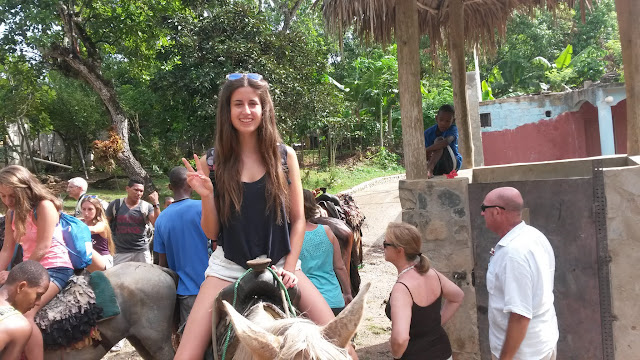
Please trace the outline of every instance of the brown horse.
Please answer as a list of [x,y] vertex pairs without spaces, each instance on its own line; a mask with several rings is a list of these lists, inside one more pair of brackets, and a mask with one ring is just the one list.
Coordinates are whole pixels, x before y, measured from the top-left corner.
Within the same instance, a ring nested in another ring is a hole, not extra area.
[[112,318],[99,322],[97,327],[103,340],[92,345],[79,350],[68,351],[64,350],[52,351],[46,351],[44,358],[48,360],[59,359],[88,360],[101,359],[110,349],[113,345],[123,338],[127,338],[143,359],[171,360],[175,354],[172,344],[172,335],[174,324],[174,313],[176,297],[177,275],[170,270],[151,264],[128,262],[113,267],[105,271],[106,277],[110,280],[113,287],[121,310],[120,314]]

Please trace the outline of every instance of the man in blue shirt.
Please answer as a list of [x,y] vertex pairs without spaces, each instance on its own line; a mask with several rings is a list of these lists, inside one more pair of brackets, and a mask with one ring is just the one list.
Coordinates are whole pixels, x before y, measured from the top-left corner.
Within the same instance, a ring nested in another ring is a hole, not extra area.
[[436,117],[436,125],[429,128],[424,132],[426,156],[428,163],[428,178],[432,178],[433,176],[447,174],[454,170],[459,170],[462,163],[462,157],[458,151],[458,133],[456,125],[453,124],[455,119],[455,114],[453,106],[446,104],[440,107]]
[[201,218],[201,201],[190,199],[192,191],[186,180],[187,169],[183,167],[175,167],[169,173],[169,188],[173,191],[174,202],[159,215],[155,224],[154,249],[159,255],[159,265],[170,268],[178,274],[179,280],[177,291],[180,310],[180,325],[185,324],[201,285],[205,278],[204,274],[208,264],[208,240],[203,231],[200,224]]

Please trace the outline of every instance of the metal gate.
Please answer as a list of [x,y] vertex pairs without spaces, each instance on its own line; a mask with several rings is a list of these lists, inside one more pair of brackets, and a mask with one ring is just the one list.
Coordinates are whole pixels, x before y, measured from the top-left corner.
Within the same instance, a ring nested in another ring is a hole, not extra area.
[[[559,327],[558,359],[610,359],[607,340],[611,340],[609,317],[610,309],[610,298],[608,272],[599,278],[599,262],[608,270],[606,259],[606,227],[605,223],[604,253],[599,252],[597,230],[601,223],[596,221],[603,216],[604,207],[597,204],[603,192],[594,191],[601,185],[597,177],[592,178],[578,178],[469,184],[469,194],[472,237],[475,263],[474,274],[478,312],[478,322],[482,359],[491,359],[488,335],[486,273],[491,249],[499,240],[498,236],[486,229],[480,208],[485,195],[492,189],[503,186],[512,186],[522,193],[525,205],[524,217],[527,223],[537,228],[547,236],[554,250],[556,261],[554,295]],[[605,305],[604,310],[601,317],[601,305]]]

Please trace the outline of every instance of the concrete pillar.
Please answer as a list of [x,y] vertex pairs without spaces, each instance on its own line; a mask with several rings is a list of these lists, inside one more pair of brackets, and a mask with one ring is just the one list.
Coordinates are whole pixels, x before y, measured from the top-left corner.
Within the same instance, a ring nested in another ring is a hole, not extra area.
[[611,288],[613,321],[613,339],[615,351],[615,359],[619,360],[632,359],[638,359],[640,352],[640,311],[638,311],[638,298],[640,298],[640,287],[635,279],[631,274],[636,274],[640,260],[640,241],[638,237],[640,233],[640,195],[640,166],[631,166],[604,170],[607,211],[607,232],[608,248],[611,260],[610,267],[610,284]]
[[627,153],[631,156],[640,155],[640,26],[638,26],[638,19],[640,19],[640,1],[636,0],[615,0],[619,28],[625,76],[625,82],[627,98]]
[[462,305],[445,327],[451,342],[454,360],[480,360],[480,352],[477,319],[475,288],[471,285],[471,273],[474,268],[468,193],[468,178],[445,179],[441,177],[428,180],[399,180],[399,196],[402,209],[402,221],[416,226],[422,234],[422,252],[430,259],[432,267],[448,277],[464,291],[465,297]]
[[474,159],[474,167],[484,166],[484,160],[482,143],[479,110],[479,103],[481,99],[481,92],[478,91],[479,87],[479,74],[476,70],[471,72],[467,72],[467,93],[469,121],[470,122],[472,143],[474,149],[473,153]]
[[611,107],[613,100],[605,97],[602,91],[598,91],[596,94],[596,103],[598,111],[598,119],[600,139],[601,149],[601,155],[615,155],[615,146],[613,122]]
[[420,73],[419,42],[420,36],[418,22],[418,10],[416,1],[398,1],[395,7],[395,33],[397,45],[398,75],[403,144],[406,174],[408,179],[427,179],[427,165],[424,140],[424,128],[422,110],[422,97],[420,89]]

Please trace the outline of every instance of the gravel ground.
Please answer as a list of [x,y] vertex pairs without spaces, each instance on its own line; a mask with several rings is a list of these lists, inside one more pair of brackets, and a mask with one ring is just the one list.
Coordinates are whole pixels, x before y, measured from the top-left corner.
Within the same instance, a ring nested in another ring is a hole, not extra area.
[[[372,182],[366,189],[357,190],[352,194],[357,204],[364,213],[366,217],[363,229],[363,241],[364,265],[360,271],[362,283],[370,282],[372,285],[369,291],[364,317],[355,339],[356,352],[361,360],[391,359],[388,342],[391,328],[391,323],[384,314],[384,307],[397,274],[395,268],[384,260],[382,245],[385,230],[388,222],[401,221],[401,210],[398,193],[398,177],[390,177],[390,178]],[[136,360],[141,359],[129,343],[125,341],[125,347],[121,351],[107,354],[104,359],[121,360]]]
[[372,186],[366,189],[353,194],[356,203],[364,213],[366,217],[363,235],[364,266],[360,271],[362,283],[370,282],[372,284],[368,294],[364,317],[355,339],[356,350],[361,360],[391,359],[388,342],[391,328],[391,323],[384,314],[384,308],[397,274],[396,269],[384,260],[382,244],[384,237],[384,233],[389,222],[401,221],[401,209],[398,194],[398,180],[394,179],[388,182]]

